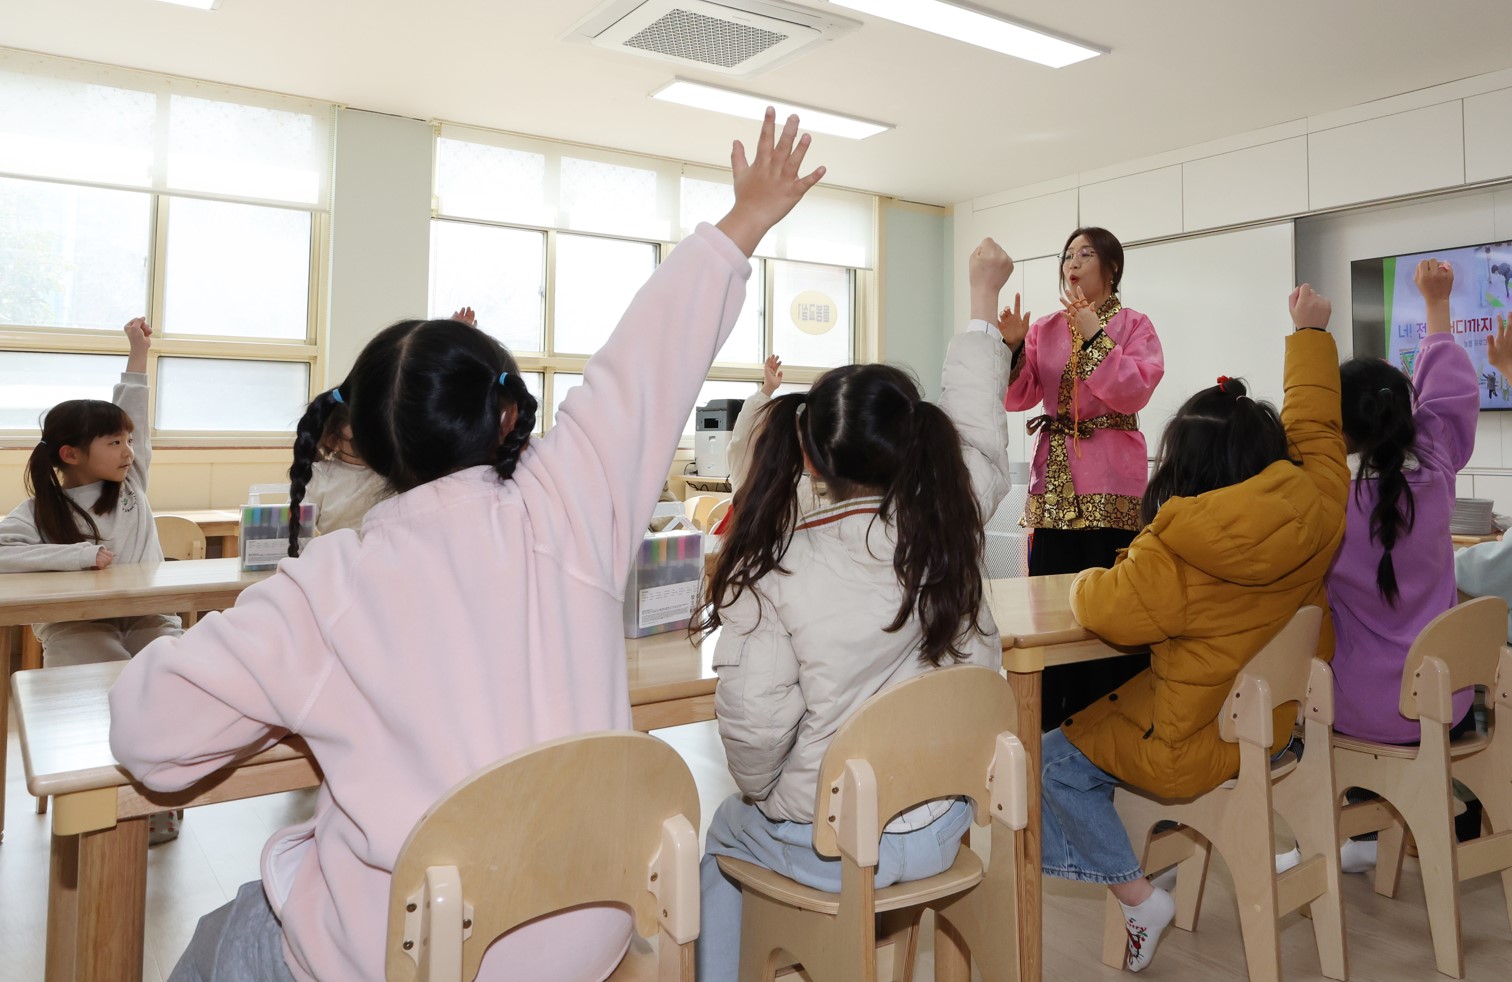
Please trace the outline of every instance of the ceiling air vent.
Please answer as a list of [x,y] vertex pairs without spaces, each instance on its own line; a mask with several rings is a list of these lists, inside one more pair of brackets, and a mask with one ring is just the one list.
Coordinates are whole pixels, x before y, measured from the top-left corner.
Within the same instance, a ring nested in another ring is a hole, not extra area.
[[788,60],[811,47],[826,42],[859,26],[858,22],[801,7],[764,0],[616,0],[593,13],[564,37],[568,40],[589,42],[601,47],[731,76],[750,77]]

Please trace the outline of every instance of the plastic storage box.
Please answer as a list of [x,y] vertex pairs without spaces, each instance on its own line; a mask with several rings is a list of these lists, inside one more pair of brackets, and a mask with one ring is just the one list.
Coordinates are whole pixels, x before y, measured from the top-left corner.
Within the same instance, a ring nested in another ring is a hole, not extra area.
[[632,566],[626,587],[623,612],[624,637],[634,638],[687,629],[699,595],[703,572],[703,535],[695,530],[680,529],[647,534]]

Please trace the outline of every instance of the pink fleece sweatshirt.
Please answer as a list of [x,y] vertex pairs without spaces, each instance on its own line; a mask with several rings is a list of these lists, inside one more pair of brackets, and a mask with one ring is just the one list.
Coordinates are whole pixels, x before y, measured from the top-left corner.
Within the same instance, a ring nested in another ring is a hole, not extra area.
[[[501,483],[490,467],[470,468],[383,502],[367,513],[362,537],[347,529],[319,538],[223,614],[211,614],[181,638],[161,638],[128,664],[111,694],[112,748],[118,760],[151,789],[180,790],[229,762],[296,732],[306,740],[324,774],[313,821],[280,831],[263,850],[263,885],[283,924],[286,960],[297,979],[326,981],[382,979],[391,869],[412,826],[448,789],[484,766],[541,742],[576,733],[631,727],[620,602],[634,548],[639,544],[704,377],[740,312],[750,266],[734,243],[704,224],[672,253],[636,296],[610,340],[586,366],[584,383],[568,396],[547,436],[531,442],[510,482]],[[478,979],[585,980],[607,977],[627,945],[631,920],[619,908],[590,908],[537,921],[497,942],[485,959]]]

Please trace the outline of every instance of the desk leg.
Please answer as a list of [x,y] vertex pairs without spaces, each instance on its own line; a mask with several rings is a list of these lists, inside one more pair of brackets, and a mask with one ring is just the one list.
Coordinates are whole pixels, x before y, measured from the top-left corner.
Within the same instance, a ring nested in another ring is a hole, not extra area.
[[141,982],[144,955],[145,901],[147,861],[147,821],[145,817],[120,821],[114,828],[84,833],[78,838],[78,871],[77,920],[75,947],[76,979],[80,982]]
[[1009,672],[1007,676],[1016,698],[1019,728],[1018,736],[1028,754],[1027,827],[1017,836],[1019,884],[1018,914],[1020,966],[1019,979],[1023,982],[1041,982],[1043,970],[1042,960],[1043,928],[1041,847],[1041,720],[1042,674],[1038,672],[1017,673]]
[[79,835],[53,835],[51,841],[51,848],[45,959],[45,982],[70,982],[74,979],[75,949],[77,938],[77,897],[79,842]]

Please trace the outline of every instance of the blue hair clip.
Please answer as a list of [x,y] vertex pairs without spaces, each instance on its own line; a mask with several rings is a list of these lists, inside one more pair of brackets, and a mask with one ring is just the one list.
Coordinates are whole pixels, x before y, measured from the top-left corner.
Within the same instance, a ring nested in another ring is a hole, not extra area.
[[505,384],[507,379],[509,376],[509,372],[502,372],[498,378],[498,383],[501,385]]
[[333,400],[337,403],[344,403],[344,400],[339,389],[340,388],[334,388],[331,392]]

